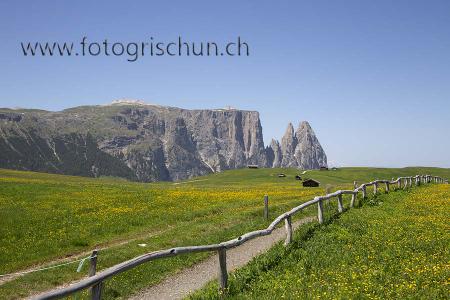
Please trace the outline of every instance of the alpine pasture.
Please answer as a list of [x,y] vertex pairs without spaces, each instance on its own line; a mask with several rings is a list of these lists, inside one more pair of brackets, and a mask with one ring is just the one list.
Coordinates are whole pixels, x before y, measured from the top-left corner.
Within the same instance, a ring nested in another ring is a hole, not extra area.
[[[235,237],[245,232],[265,227],[274,218],[287,210],[324,192],[327,185],[332,189],[353,187],[353,181],[362,182],[408,175],[429,174],[450,178],[450,170],[435,168],[382,169],[378,168],[343,168],[335,171],[309,171],[300,176],[317,179],[322,185],[317,188],[304,188],[295,178],[300,170],[288,169],[239,169],[201,177],[182,182],[136,183],[114,178],[87,178],[8,170],[0,170],[0,274],[19,272],[69,262],[86,256],[94,249],[100,249],[97,266],[100,270],[147,252],[178,246],[215,243]],[[196,254],[156,261],[144,265],[108,280],[103,289],[104,298],[125,297],[205,258],[207,254]],[[14,277],[10,280],[0,279],[0,298],[20,298],[63,285],[86,276],[88,267],[86,262],[79,272],[75,272],[79,264],[71,264],[56,268]],[[263,219],[263,198],[265,194],[269,195],[269,220]],[[307,209],[303,216],[316,214],[315,209]],[[281,172],[288,175],[282,179],[276,175]],[[334,207],[329,207],[330,216],[335,212]]]

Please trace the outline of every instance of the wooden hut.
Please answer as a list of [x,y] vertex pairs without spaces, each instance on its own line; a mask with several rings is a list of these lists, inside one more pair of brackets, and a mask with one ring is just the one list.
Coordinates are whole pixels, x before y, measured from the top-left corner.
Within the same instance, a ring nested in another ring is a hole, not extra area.
[[320,184],[320,182],[316,180],[312,179],[308,179],[304,180],[302,184],[303,184],[304,187],[318,187]]

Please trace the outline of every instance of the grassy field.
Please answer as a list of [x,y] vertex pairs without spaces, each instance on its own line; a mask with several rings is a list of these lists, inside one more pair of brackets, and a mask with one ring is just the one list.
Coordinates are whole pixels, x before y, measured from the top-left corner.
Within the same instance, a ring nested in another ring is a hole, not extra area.
[[[329,219],[324,225],[308,224],[296,232],[293,244],[286,248],[282,245],[278,245],[265,254],[256,258],[247,266],[238,270],[230,276],[230,287],[226,298],[231,299],[331,299],[449,299],[450,281],[450,227],[449,223],[450,199],[450,185],[441,184],[422,187],[407,191],[398,191],[387,195],[383,194],[363,202],[361,207],[350,210],[340,216]],[[208,287],[196,293],[190,299],[217,299],[217,283],[211,283]]]
[[[79,255],[98,247],[103,248],[99,256],[99,270],[144,253],[174,246],[214,243],[237,236],[247,231],[264,227],[269,223],[262,218],[262,200],[265,193],[270,196],[270,218],[272,219],[288,209],[324,192],[324,185],[331,184],[336,188],[350,185],[355,179],[360,182],[423,173],[450,177],[450,170],[433,168],[379,169],[368,168],[345,168],[335,171],[309,171],[301,177],[312,177],[322,182],[322,188],[304,188],[293,178],[300,171],[291,169],[234,170],[177,183],[135,183],[112,178],[96,179],[6,170],[0,170],[0,274],[8,273],[48,264],[57,259]],[[126,296],[150,284],[156,283],[169,274],[194,263],[205,257],[205,253],[152,262],[107,281],[104,291],[107,298]],[[66,267],[30,274],[0,285],[0,298],[18,298],[66,283],[86,275],[86,265],[80,273],[76,273],[76,264]],[[280,172],[286,173],[286,179],[275,176]],[[303,215],[314,214],[316,210],[312,209]],[[144,242],[147,247],[139,247]]]

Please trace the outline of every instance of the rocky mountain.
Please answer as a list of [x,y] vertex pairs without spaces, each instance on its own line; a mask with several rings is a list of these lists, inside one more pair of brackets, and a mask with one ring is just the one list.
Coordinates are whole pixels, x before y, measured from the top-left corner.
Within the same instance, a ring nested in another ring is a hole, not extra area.
[[295,133],[293,125],[289,123],[285,133],[282,138],[281,147],[278,141],[273,140],[269,148],[268,153],[273,153],[273,156],[269,156],[274,158],[268,162],[270,167],[290,167],[304,169],[317,169],[323,166],[327,166],[327,159],[326,155],[309,123],[303,120],[299,125]]
[[262,129],[258,112],[229,109],[207,110],[191,110],[123,101],[103,106],[86,106],[73,108],[57,112],[38,110],[25,110],[0,109],[0,168],[41,171],[55,173],[95,177],[102,176],[116,176],[146,182],[164,180],[179,180],[218,171],[256,165],[267,167],[289,166],[308,169],[326,165],[326,156],[309,124],[303,121],[295,133],[291,123],[280,145],[275,139],[268,148],[264,147]]
[[280,145],[278,141],[272,138],[270,146],[266,148],[267,157],[268,163],[268,167],[276,168],[281,166],[282,154]]

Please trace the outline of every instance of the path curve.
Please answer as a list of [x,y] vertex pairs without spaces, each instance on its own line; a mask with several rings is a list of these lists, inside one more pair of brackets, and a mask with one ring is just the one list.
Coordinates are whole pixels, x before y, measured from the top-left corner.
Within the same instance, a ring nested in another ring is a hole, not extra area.
[[[132,300],[143,299],[149,300],[182,299],[188,296],[192,292],[201,288],[208,282],[217,278],[218,272],[218,256],[216,254],[200,262],[167,278],[158,284],[141,291],[128,299]],[[271,235],[256,238],[228,251],[227,249],[227,266],[228,272],[232,271],[247,264],[254,257],[266,251],[278,242],[285,239],[286,235],[284,227],[273,230]],[[316,217],[306,217],[292,224],[294,229],[298,228],[300,225],[311,222],[317,219]]]

